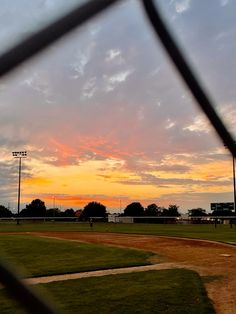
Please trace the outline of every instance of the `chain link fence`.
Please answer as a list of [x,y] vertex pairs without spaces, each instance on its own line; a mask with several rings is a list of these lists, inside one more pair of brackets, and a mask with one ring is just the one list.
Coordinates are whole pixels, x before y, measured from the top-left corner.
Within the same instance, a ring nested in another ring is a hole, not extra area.
[[[35,34],[30,36],[23,41],[0,56],[0,76],[3,77],[29,59],[33,56],[39,53],[60,38],[91,19],[98,14],[106,10],[122,0],[90,0],[76,7],[70,12]],[[181,77],[189,89],[196,103],[205,114],[215,130],[224,145],[227,147],[234,158],[236,155],[236,145],[232,136],[216,112],[212,101],[206,92],[185,58],[183,53],[168,29],[160,13],[157,3],[152,0],[140,0],[143,5],[143,9],[150,24],[164,47],[168,55],[175,66]],[[29,312],[36,313],[56,313],[55,309],[49,304],[42,299],[29,287],[22,281],[18,275],[2,262],[0,264],[0,281],[14,298],[20,302]]]

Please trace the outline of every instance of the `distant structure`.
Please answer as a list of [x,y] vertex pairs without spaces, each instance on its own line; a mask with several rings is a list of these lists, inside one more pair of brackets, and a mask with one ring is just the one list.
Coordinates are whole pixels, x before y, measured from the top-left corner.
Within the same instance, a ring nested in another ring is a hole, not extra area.
[[225,203],[211,203],[211,210],[217,212],[226,212],[233,211],[234,209],[234,203],[232,202],[227,202]]

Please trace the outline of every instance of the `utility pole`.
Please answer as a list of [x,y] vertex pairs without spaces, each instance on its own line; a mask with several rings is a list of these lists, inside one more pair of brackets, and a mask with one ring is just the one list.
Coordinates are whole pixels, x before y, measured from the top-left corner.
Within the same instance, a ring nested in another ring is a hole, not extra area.
[[[19,217],[20,207],[20,198],[21,182],[21,159],[23,158],[27,158],[27,151],[22,151],[20,152],[12,152],[12,154],[14,158],[18,158],[19,160],[19,170],[18,187],[18,198],[17,205],[18,203],[17,208],[17,217]],[[19,219],[17,219],[17,225],[19,225]]]

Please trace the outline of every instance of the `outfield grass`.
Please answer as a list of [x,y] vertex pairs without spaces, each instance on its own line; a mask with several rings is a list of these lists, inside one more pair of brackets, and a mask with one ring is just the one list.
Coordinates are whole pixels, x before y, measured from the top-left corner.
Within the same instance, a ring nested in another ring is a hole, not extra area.
[[151,264],[147,259],[154,254],[152,253],[143,251],[119,248],[108,246],[81,243],[62,240],[41,238],[29,236],[17,235],[0,235],[0,246],[1,256],[5,258],[19,269],[26,277],[35,276],[70,273],[102,269],[132,266]]
[[[189,270],[178,269],[178,270],[151,271],[139,273],[135,273],[82,279],[78,280],[70,280],[62,282],[55,282],[38,286],[44,295],[51,295],[58,307],[61,313],[100,313],[104,314],[117,313],[124,314],[137,313],[148,314],[152,313],[169,314],[208,314],[215,313],[211,304],[208,299],[203,285],[201,279],[197,273]],[[3,313],[8,314],[16,313],[16,308],[11,301],[4,296],[4,292],[0,290],[0,307]],[[25,312],[18,309],[17,314]]]
[[231,230],[230,225],[218,225],[216,229],[213,224],[205,225],[187,225],[175,224],[171,225],[165,224],[130,224],[98,223],[94,223],[92,231],[88,223],[64,222],[56,222],[34,223],[22,222],[19,226],[13,223],[0,222],[0,232],[20,232],[55,231],[70,232],[68,231],[89,232],[111,232],[124,233],[157,235],[168,236],[174,236],[204,239],[219,241],[236,243],[236,229],[235,224]]

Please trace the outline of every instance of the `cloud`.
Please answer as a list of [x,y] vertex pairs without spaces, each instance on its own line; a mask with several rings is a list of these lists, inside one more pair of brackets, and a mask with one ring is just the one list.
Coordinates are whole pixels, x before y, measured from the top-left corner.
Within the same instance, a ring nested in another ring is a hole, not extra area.
[[203,180],[187,178],[175,178],[177,177],[169,178],[165,178],[156,176],[151,174],[144,173],[140,175],[140,178],[121,181],[120,182],[120,183],[130,185],[146,185],[163,186],[167,187],[168,186],[179,185],[184,186],[188,186],[189,189],[191,185],[192,186],[212,186],[212,185],[216,186],[220,186],[231,185],[231,181],[227,179],[228,180],[222,180],[220,177],[218,181],[214,176],[214,180],[210,180],[209,177],[207,180]]
[[84,76],[85,74],[86,67],[90,61],[91,59],[91,55],[92,55],[95,48],[96,48],[96,44],[92,39],[91,41],[87,47],[82,49],[75,49],[78,50],[74,55],[74,60],[70,65],[70,67],[72,71],[72,76],[70,76],[74,79],[77,79]]
[[105,60],[108,62],[113,61],[111,60],[118,59],[116,58],[121,56],[121,51],[118,49],[111,49],[107,51],[106,55],[107,55]]
[[[7,207],[10,202],[14,202],[14,205],[17,201],[18,185],[19,173],[19,164],[18,159],[12,159],[14,158],[9,159],[9,155],[7,161],[0,160],[0,175],[1,179],[0,192],[0,205],[3,205]],[[22,172],[21,170],[22,177],[27,178],[31,177],[31,169],[28,165],[23,162],[22,163]]]
[[[115,179],[123,185],[137,185],[158,186],[164,188],[198,185],[200,187],[208,184],[213,187],[222,185],[229,186],[228,180],[216,175],[216,179],[205,180],[198,176],[199,165],[209,168],[209,178],[219,165],[212,165],[213,160],[223,162],[229,157],[218,149],[221,145],[204,116],[199,110],[172,67],[153,35],[137,1],[128,1],[120,5],[77,30],[35,59],[1,82],[0,95],[0,144],[7,152],[28,147],[33,160],[28,171],[33,176],[38,176],[41,169],[48,167],[59,169],[76,165],[80,167],[83,163],[101,161],[96,177],[102,176],[108,181],[116,171],[125,172],[123,179]],[[234,14],[236,6],[232,1],[222,7],[224,3],[219,1],[209,4],[198,1],[188,1],[162,1],[165,16],[177,15],[171,24],[186,52],[203,79],[205,87],[210,90],[219,105],[216,107],[235,134],[235,55],[235,19]],[[43,16],[48,19],[58,4],[54,1],[38,1],[31,3],[28,11],[21,16],[22,5],[3,2],[0,25],[0,37],[3,41],[12,36],[26,17],[26,30],[31,31],[30,26],[37,14],[37,28],[43,21]],[[57,14],[62,13],[63,1],[59,0]],[[209,11],[218,18],[209,20]],[[19,15],[20,22],[13,18]],[[10,27],[5,27],[12,20]]]
[[167,125],[164,127],[167,129],[169,129],[175,126],[175,122],[171,121],[168,117],[167,121]]
[[210,207],[210,203],[223,202],[230,202],[233,200],[231,192],[200,192],[202,193],[196,192],[186,192],[182,193],[168,194],[163,195],[159,198],[161,202],[167,202],[173,200],[178,204],[179,204],[182,212],[186,212],[186,210],[198,207],[201,207],[205,209],[209,212],[211,212]]
[[201,116],[202,117],[197,116],[196,118],[195,116],[193,123],[190,125],[183,128],[183,130],[188,130],[192,132],[201,132],[208,133],[210,130],[210,125],[206,118]]
[[93,97],[96,92],[96,77],[94,77],[90,78],[84,85],[83,90],[83,96],[89,98]]
[[[130,201],[129,197],[125,195],[117,195],[114,197],[109,195],[103,194],[88,194],[72,195],[53,193],[55,194],[43,193],[41,195],[40,193],[40,198],[44,200],[48,208],[55,205],[56,206],[63,209],[68,208],[68,204],[73,204],[74,206],[82,208],[90,202],[94,201],[99,202],[103,204],[109,208],[120,208],[120,204],[123,203],[123,205],[129,203]],[[39,195],[37,194],[30,194],[26,195],[29,199],[33,199]]]
[[229,4],[229,0],[220,0],[220,3],[222,7],[223,7]]
[[234,103],[228,103],[230,104],[225,103],[224,105],[219,108],[220,114],[223,120],[226,124],[229,129],[234,132],[235,135],[236,131],[236,104]]
[[189,10],[191,2],[191,0],[183,0],[179,1],[176,1],[175,6],[176,12],[179,14],[181,14],[188,10]]
[[187,172],[191,169],[190,166],[177,164],[175,165],[166,165],[158,166],[157,169],[161,171],[168,172],[172,172],[183,173]]
[[106,86],[105,89],[108,92],[112,91],[120,84],[125,82],[128,77],[129,76],[131,75],[133,71],[132,69],[127,69],[129,70],[124,70],[117,73],[109,77],[105,75],[104,78]]

